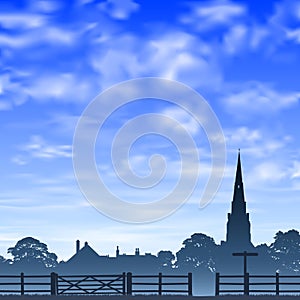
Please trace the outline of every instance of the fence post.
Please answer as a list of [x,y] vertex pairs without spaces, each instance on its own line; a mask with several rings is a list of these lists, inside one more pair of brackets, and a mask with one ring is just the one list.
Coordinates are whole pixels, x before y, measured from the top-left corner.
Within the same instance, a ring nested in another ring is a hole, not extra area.
[[132,295],[132,274],[133,273],[129,272],[127,274],[127,295]]
[[122,294],[125,295],[126,295],[126,274],[124,271],[122,274]]
[[220,292],[220,274],[218,271],[216,274],[215,289],[215,296],[219,296]]
[[192,296],[192,274],[190,271],[188,274],[188,296]]
[[21,295],[24,295],[25,290],[24,285],[24,275],[23,271],[20,275],[21,285]]
[[161,295],[162,295],[162,275],[161,271],[158,275],[158,294]]
[[57,295],[58,293],[58,274],[57,274],[54,272],[52,272],[50,276],[50,289],[51,295]]
[[280,273],[276,272],[276,296],[279,296],[280,291],[279,280],[279,274]]
[[249,273],[245,273],[244,276],[244,295],[249,295]]

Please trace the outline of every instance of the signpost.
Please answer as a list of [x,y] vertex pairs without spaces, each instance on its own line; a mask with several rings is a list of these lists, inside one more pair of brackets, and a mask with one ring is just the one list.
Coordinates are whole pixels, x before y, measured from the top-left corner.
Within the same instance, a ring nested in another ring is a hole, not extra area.
[[245,251],[244,252],[238,253],[232,253],[233,256],[241,256],[245,259],[243,260],[244,264],[244,276],[246,275],[247,271],[247,257],[252,256],[258,256],[258,253],[254,253],[253,251],[253,253]]
[[258,253],[253,253],[245,251],[244,252],[238,253],[232,253],[233,256],[241,256],[245,259],[243,259],[244,265],[244,295],[249,295],[249,273],[247,271],[247,257],[252,256],[258,256]]

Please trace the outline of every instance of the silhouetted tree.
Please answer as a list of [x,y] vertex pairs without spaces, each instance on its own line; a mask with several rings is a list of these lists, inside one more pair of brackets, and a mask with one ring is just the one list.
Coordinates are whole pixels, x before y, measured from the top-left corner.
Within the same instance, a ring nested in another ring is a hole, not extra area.
[[170,251],[165,251],[161,250],[163,251],[158,252],[158,255],[157,253],[159,267],[161,270],[172,269],[173,264],[172,263],[175,259],[175,258],[174,254]]
[[183,243],[184,247],[179,250],[176,254],[177,258],[176,264],[179,269],[186,269],[190,270],[197,269],[202,269],[203,271],[207,271],[214,272],[216,268],[215,267],[215,255],[216,245],[213,238],[201,233],[195,233],[190,238],[186,239]]
[[270,246],[271,255],[280,271],[287,270],[293,272],[300,272],[300,235],[298,231],[294,230],[290,230],[284,233],[280,231],[276,233],[274,238],[275,240]]
[[12,262],[11,259],[7,259],[0,255],[0,272],[1,274],[5,274],[9,273],[10,267]]
[[57,265],[57,258],[56,254],[49,252],[47,245],[43,243],[38,240],[31,237],[27,237],[17,242],[15,246],[8,249],[8,253],[10,253],[13,257],[13,264],[31,264],[32,266],[41,265],[47,268],[54,267]]
[[249,269],[250,273],[265,273],[263,274],[270,273],[274,273],[276,270],[276,266],[272,257],[270,247],[266,244],[264,243],[259,245],[255,247],[255,252],[257,252],[259,256],[253,258],[250,262],[249,265]]
[[6,263],[7,261],[7,259],[6,259],[2,256],[0,254],[0,264]]

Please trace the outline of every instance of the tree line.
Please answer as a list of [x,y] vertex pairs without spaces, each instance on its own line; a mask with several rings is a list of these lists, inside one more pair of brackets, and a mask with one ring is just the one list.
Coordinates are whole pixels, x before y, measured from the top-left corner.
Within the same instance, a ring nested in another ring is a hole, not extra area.
[[[183,241],[181,249],[175,254],[168,250],[162,250],[158,252],[156,256],[157,266],[159,271],[171,272],[173,271],[192,272],[204,274],[219,272],[240,271],[242,262],[231,256],[231,249],[226,248],[224,244],[216,244],[213,238],[203,233],[196,233]],[[300,235],[298,231],[293,229],[286,232],[278,231],[275,235],[274,240],[270,245],[264,244],[258,245],[254,249],[259,255],[251,261],[250,267],[250,271],[255,272],[261,271],[265,273],[278,271],[282,273],[296,273],[300,272]],[[9,248],[7,252],[13,258],[7,259],[0,255],[0,273],[13,271],[42,270],[50,272],[66,262],[58,262],[57,254],[49,252],[48,247],[46,244],[32,237],[27,237],[18,241],[14,246]]]

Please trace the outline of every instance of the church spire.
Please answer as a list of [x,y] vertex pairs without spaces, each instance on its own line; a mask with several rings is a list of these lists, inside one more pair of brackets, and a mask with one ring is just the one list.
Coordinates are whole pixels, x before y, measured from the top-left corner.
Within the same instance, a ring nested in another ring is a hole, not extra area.
[[242,176],[241,157],[239,149],[235,179],[233,199],[231,206],[231,213],[228,214],[227,231],[227,236],[226,240],[229,246],[236,250],[246,250],[252,247],[250,230],[250,226],[249,215],[246,211],[246,205],[244,191]]
[[236,173],[235,184],[238,185],[242,184],[242,174],[241,163],[240,154],[240,150],[239,148],[238,157],[237,166]]
[[241,158],[240,155],[240,150],[239,148],[238,156],[235,181],[234,190],[233,201],[233,205],[234,207],[234,203],[238,203],[239,202],[244,203],[245,201],[244,190],[242,176]]

